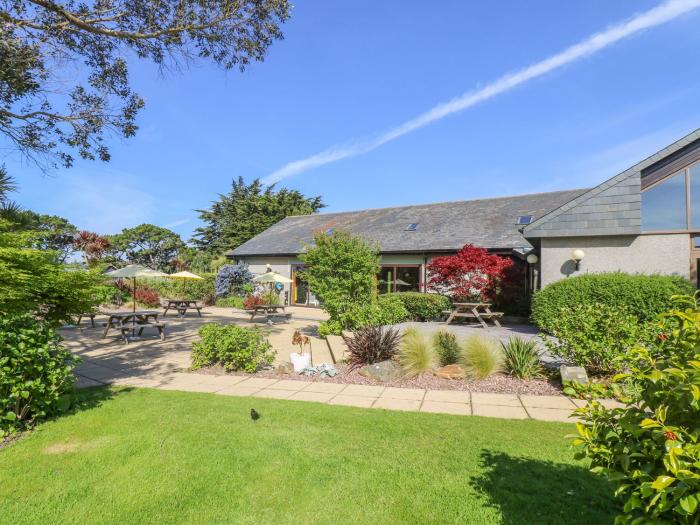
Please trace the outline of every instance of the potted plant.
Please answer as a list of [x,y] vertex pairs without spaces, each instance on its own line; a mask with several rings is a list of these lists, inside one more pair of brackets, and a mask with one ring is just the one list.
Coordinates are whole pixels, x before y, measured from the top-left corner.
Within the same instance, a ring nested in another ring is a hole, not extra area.
[[[299,372],[306,368],[310,367],[312,363],[311,342],[309,336],[304,336],[297,330],[295,330],[292,340],[292,345],[298,345],[300,349],[299,353],[295,352],[290,354],[290,360],[295,372]],[[309,348],[309,353],[304,353],[304,348],[307,344]]]

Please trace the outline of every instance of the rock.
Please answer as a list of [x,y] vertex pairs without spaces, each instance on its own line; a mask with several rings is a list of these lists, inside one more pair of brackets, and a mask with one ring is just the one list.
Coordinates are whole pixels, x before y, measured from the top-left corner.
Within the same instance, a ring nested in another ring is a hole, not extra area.
[[381,382],[386,382],[399,377],[403,374],[401,368],[395,361],[387,360],[370,365],[366,365],[359,369],[358,373],[363,376]]
[[288,362],[283,362],[285,363],[282,363],[276,367],[275,372],[278,375],[285,375],[293,373],[293,368],[292,364]]
[[560,371],[562,382],[570,381],[568,382],[577,382],[583,384],[588,384],[589,381],[587,375],[586,371],[583,367],[562,365],[560,368]]
[[456,364],[452,364],[436,369],[433,374],[440,378],[449,379],[462,379],[466,377],[466,372],[460,365]]

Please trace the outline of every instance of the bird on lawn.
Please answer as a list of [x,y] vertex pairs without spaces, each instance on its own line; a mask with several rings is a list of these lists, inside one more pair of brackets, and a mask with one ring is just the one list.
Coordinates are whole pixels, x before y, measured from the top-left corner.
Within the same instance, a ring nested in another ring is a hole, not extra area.
[[253,421],[254,421],[258,420],[261,416],[255,409],[251,408],[250,412],[250,416]]

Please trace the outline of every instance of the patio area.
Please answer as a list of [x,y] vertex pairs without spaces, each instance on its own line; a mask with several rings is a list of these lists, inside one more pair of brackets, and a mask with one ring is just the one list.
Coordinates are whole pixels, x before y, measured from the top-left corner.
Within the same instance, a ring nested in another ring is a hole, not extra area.
[[[156,337],[148,337],[125,344],[116,336],[101,339],[100,317],[96,319],[98,326],[94,329],[87,324],[62,330],[67,346],[84,360],[77,369],[79,388],[109,384],[150,388],[305,401],[369,408],[497,417],[513,419],[536,419],[548,421],[571,421],[570,414],[581,402],[562,396],[524,395],[387,387],[376,385],[361,385],[281,378],[266,378],[242,375],[217,375],[189,372],[191,347],[200,326],[208,322],[236,323],[245,326],[257,325],[267,332],[270,342],[278,353],[276,362],[288,361],[289,353],[297,349],[290,343],[295,329],[311,336],[315,363],[333,363],[327,342],[315,336],[317,326],[324,313],[318,310],[302,308],[292,309],[293,322],[267,325],[263,319],[250,324],[248,314],[227,309],[211,307],[204,310],[201,318],[191,315],[183,318],[167,317],[167,337],[164,342]],[[476,331],[483,332],[483,328],[435,323],[406,323],[398,327],[416,326],[428,334],[444,327],[460,336]],[[489,334],[502,340],[517,334],[522,337],[537,337],[530,326],[488,328]]]

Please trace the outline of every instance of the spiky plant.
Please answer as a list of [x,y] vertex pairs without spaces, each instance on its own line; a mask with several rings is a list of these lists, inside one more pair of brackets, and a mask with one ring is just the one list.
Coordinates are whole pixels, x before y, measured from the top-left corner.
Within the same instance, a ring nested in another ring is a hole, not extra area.
[[390,359],[396,354],[401,337],[399,331],[395,329],[384,327],[369,327],[356,330],[352,336],[343,335],[343,339],[348,349],[349,356],[347,360],[350,369]]
[[523,379],[529,379],[542,376],[543,370],[537,350],[537,343],[533,340],[526,340],[519,337],[512,337],[506,343],[502,343],[503,347],[504,361],[504,370],[514,376]]
[[453,333],[446,330],[441,330],[435,333],[433,344],[441,365],[444,366],[457,363],[460,352],[460,348],[455,335]]
[[500,371],[503,365],[503,352],[500,343],[494,338],[481,334],[475,334],[466,338],[461,345],[460,361],[469,376],[482,380]]
[[435,361],[435,356],[433,348],[429,341],[416,328],[410,328],[404,331],[398,355],[398,360],[406,376],[413,377],[431,369]]

